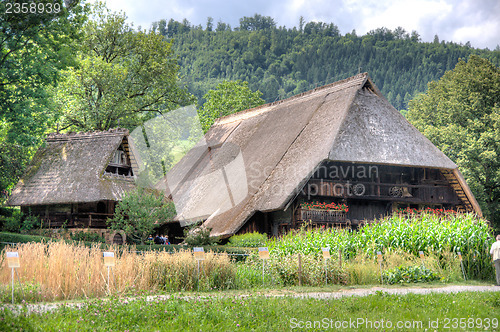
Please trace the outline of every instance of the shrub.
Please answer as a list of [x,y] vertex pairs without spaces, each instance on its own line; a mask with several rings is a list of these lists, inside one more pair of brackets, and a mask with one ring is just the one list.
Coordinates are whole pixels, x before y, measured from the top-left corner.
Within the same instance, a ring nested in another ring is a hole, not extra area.
[[19,243],[36,242],[41,242],[48,241],[51,239],[49,238],[40,236],[30,235],[20,234],[16,233],[0,232],[0,242],[4,242],[0,244],[0,249],[1,249],[5,246],[4,243]]
[[13,215],[14,211],[18,210],[17,208],[7,207],[0,206],[0,219],[2,216],[9,217]]
[[408,283],[429,282],[437,280],[440,278],[438,274],[432,271],[421,265],[419,265],[406,267],[402,266],[397,267],[394,269],[387,271],[383,273],[384,278],[389,284],[402,283]]
[[218,242],[218,238],[210,236],[211,228],[207,228],[200,226],[193,225],[184,229],[184,233],[185,237],[184,242],[188,245],[193,246],[197,246],[212,245]]
[[254,233],[247,233],[239,235],[235,235],[230,238],[229,241],[228,245],[230,246],[239,247],[259,247],[264,246],[267,240],[267,235],[256,232],[252,232]]
[[0,215],[0,220],[3,225],[2,230],[6,232],[18,233],[22,233],[26,234],[35,229],[39,228],[40,222],[38,217],[30,214],[26,215],[21,212],[21,211],[16,209],[12,209],[8,216],[4,216]]
[[23,220],[22,221],[20,231],[23,233],[30,233],[30,231],[34,230],[40,226],[40,221],[38,217],[30,214],[21,219]]
[[74,232],[70,232],[70,238],[75,241],[92,242],[93,242],[105,243],[105,238],[99,234],[97,233],[91,232],[78,231]]
[[3,217],[3,225],[2,230],[5,232],[19,233],[21,229],[22,219],[23,214],[18,210],[14,210],[11,216]]

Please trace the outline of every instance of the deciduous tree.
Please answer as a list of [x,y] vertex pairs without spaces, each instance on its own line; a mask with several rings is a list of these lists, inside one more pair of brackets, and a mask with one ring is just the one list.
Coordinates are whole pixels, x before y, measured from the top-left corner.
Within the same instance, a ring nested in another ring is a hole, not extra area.
[[226,81],[220,84],[213,90],[208,91],[204,98],[206,101],[199,113],[203,130],[207,132],[208,130],[217,118],[261,105],[265,102],[261,97],[262,93],[259,91],[252,92],[248,85],[247,81]]
[[178,84],[178,69],[177,60],[172,49],[172,43],[165,40],[161,34],[154,31],[134,31],[126,21],[126,16],[122,13],[112,13],[99,3],[94,9],[92,18],[84,27],[84,37],[78,55],[78,65],[62,72],[64,79],[54,93],[54,100],[61,115],[62,127],[80,130],[105,130],[120,125],[126,127],[133,128],[156,115],[192,102],[191,96]]
[[456,163],[459,167],[479,202],[486,216],[498,226],[500,225],[500,69],[485,59],[472,55],[467,61],[461,60],[453,70],[446,72],[440,80],[429,83],[427,92],[420,95],[409,104],[408,119],[438,147]]
[[172,201],[166,199],[162,193],[154,191],[150,189],[138,188],[137,190],[126,193],[122,199],[117,205],[113,218],[108,221],[111,229],[124,230],[127,235],[131,238],[139,241],[143,244],[156,226],[161,225],[172,220],[175,215],[175,207]]
[[0,192],[12,188],[17,181],[26,164],[53,120],[53,114],[47,90],[57,84],[60,70],[74,63],[73,46],[78,42],[79,28],[86,17],[84,7],[80,6],[78,1],[65,1],[66,5],[61,0],[19,1],[0,1]]

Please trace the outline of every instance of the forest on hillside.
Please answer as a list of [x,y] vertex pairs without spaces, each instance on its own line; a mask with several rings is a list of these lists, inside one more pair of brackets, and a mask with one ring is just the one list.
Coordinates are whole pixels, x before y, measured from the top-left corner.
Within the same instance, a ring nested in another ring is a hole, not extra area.
[[387,99],[399,110],[407,109],[407,102],[420,92],[426,92],[428,82],[438,80],[446,71],[454,68],[460,58],[466,59],[473,53],[491,61],[495,65],[500,66],[500,46],[493,50],[472,48],[468,42],[464,45],[442,40],[436,35],[433,42],[422,42],[417,31],[408,32],[401,28],[393,30],[382,27],[359,37],[355,31],[342,35],[334,23],[300,21],[297,28],[277,27],[273,18],[256,14],[252,17],[244,17],[239,20],[240,26],[233,28],[223,22],[214,23],[212,18],[208,17],[206,27],[191,25],[189,21],[161,20],[152,24],[152,28],[173,42],[173,48],[179,61],[181,78],[191,93],[195,95],[200,105],[204,102],[203,95],[224,80],[246,80],[253,91],[260,90],[266,103],[292,96],[319,86],[352,76],[360,72],[367,72]]
[[[342,35],[334,23],[300,21],[297,28],[277,27],[273,18],[259,15],[241,18],[237,27],[207,19],[206,26],[194,26],[187,21],[159,20],[146,29],[135,28],[127,21],[126,13],[113,13],[100,2],[92,5],[76,0],[66,3],[61,0],[55,0],[61,10],[57,12],[25,16],[12,14],[0,16],[0,210],[34,154],[48,133],[58,132],[97,131],[120,127],[132,130],[161,115],[195,103],[204,131],[218,117],[291,96],[363,72],[368,72],[374,82],[391,103],[405,114],[414,125],[459,166],[489,219],[500,226],[500,177],[498,173],[500,149],[500,47],[488,50],[441,40],[436,35],[433,42],[423,42],[416,31],[408,32],[401,28],[390,30],[382,27],[359,37],[355,31]],[[175,150],[171,146],[162,149],[149,164],[160,164],[163,175],[186,148]],[[172,142],[185,138],[185,130],[167,130]],[[7,2],[0,1],[0,12],[5,12]]]

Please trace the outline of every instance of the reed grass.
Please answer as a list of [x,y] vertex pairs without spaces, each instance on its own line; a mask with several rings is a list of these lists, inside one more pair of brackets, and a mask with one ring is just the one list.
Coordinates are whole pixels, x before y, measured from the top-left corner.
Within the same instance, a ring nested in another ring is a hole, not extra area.
[[[47,243],[28,243],[20,244],[16,248],[6,247],[3,251],[18,251],[22,267],[16,269],[25,297],[34,301],[49,301],[101,297],[111,294],[138,294],[142,292],[154,292],[160,290],[205,290],[234,288],[236,269],[226,254],[206,253],[204,261],[200,262],[200,273],[198,274],[197,262],[191,252],[182,250],[174,253],[168,253],[164,251],[155,251],[147,252],[143,255],[134,251],[120,251],[118,247],[112,246],[105,250],[115,252],[115,266],[111,269],[109,287],[107,281],[107,269],[104,265],[101,248],[95,246],[73,245],[62,242],[51,242]],[[10,297],[11,270],[7,266],[5,258],[0,264],[0,298],[4,301]],[[22,293],[18,290],[16,294],[18,298]],[[18,281],[14,283],[19,288]],[[2,257],[6,256],[2,251]]]

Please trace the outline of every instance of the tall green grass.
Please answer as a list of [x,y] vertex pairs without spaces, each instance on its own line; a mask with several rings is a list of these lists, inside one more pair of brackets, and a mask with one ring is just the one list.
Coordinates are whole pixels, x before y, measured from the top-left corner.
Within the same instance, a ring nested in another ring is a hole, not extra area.
[[340,249],[344,259],[352,259],[361,252],[367,255],[373,255],[378,251],[385,253],[397,250],[416,255],[422,250],[426,255],[433,254],[443,259],[448,256],[444,254],[452,252],[454,260],[459,251],[462,255],[464,265],[468,278],[479,279],[491,279],[494,273],[489,254],[489,248],[494,241],[492,231],[486,221],[471,214],[452,214],[441,216],[430,213],[423,213],[417,216],[394,215],[364,226],[358,231],[330,228],[325,229],[311,228],[306,227],[276,239],[271,239],[267,242],[271,255],[281,257],[301,253],[305,255],[320,256],[322,247],[330,247],[331,253],[336,255]]
[[267,235],[265,234],[260,233],[256,232],[251,232],[253,233],[248,233],[240,234],[232,236],[229,240],[229,245],[235,247],[258,247],[262,246],[266,243],[267,239]]

